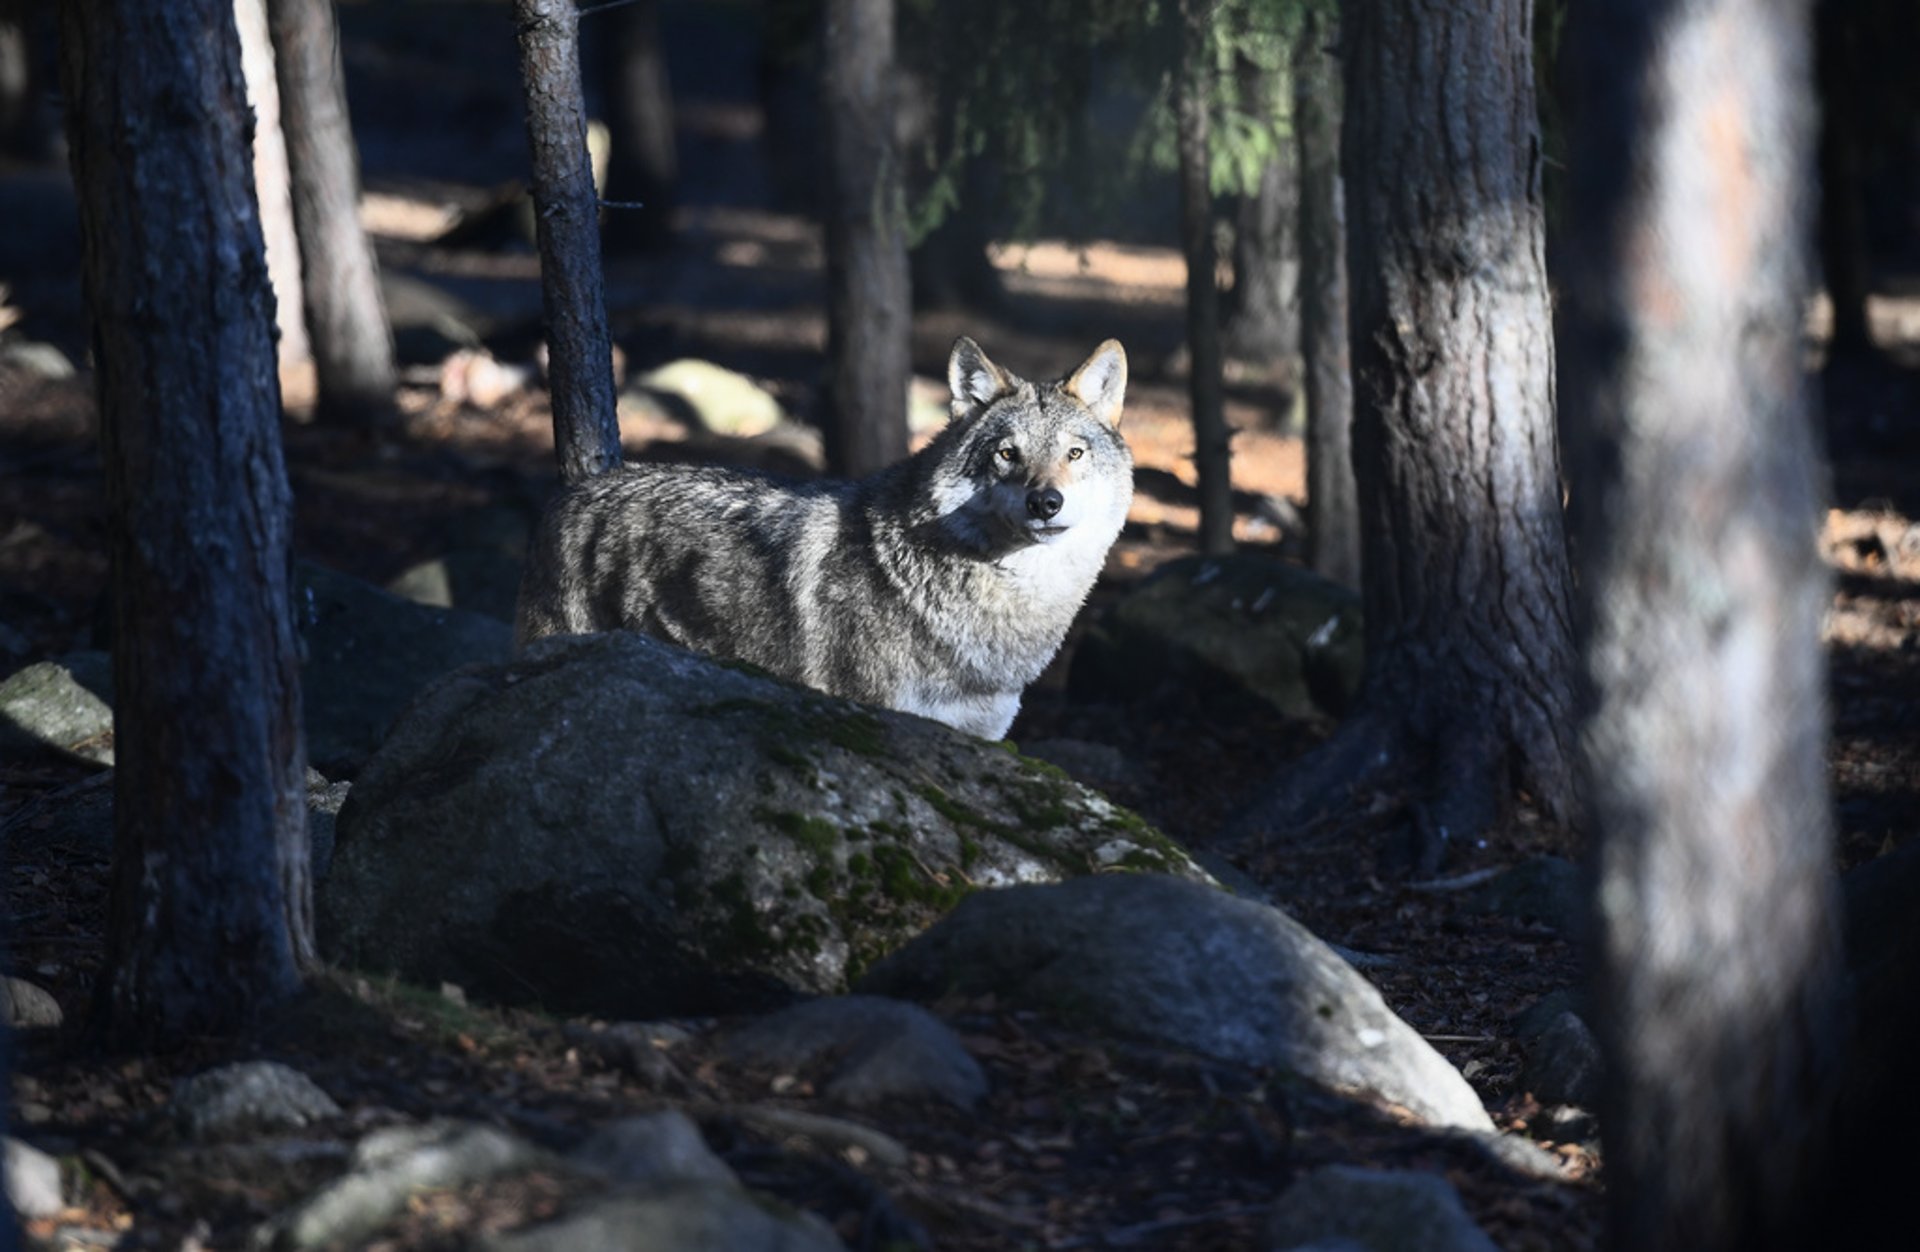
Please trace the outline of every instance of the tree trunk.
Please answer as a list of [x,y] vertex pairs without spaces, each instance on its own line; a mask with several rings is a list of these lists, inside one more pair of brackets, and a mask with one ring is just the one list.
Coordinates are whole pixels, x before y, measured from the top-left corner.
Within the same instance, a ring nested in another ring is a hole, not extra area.
[[825,0],[822,69],[822,93],[829,169],[825,208],[829,302],[827,458],[830,472],[845,476],[864,475],[903,457],[907,450],[906,397],[910,371],[911,306],[902,175],[894,141],[894,0]]
[[611,153],[607,176],[607,200],[622,203],[640,203],[644,208],[608,208],[605,224],[606,245],[610,251],[635,252],[657,249],[670,239],[678,180],[678,162],[672,94],[661,40],[657,0],[641,0],[599,18],[612,24],[611,37],[601,41],[603,70],[610,124]]
[[305,320],[298,234],[294,222],[289,163],[283,131],[278,79],[267,17],[267,0],[235,0],[234,7],[249,105],[254,113],[253,154],[256,193],[275,308],[278,363],[283,376],[290,370],[310,365],[312,358]]
[[1295,126],[1300,176],[1299,235],[1299,326],[1307,420],[1308,529],[1309,563],[1318,573],[1356,589],[1362,585],[1360,528],[1351,454],[1352,399],[1348,325],[1344,192],[1339,163],[1340,111],[1338,64],[1332,53],[1337,37],[1335,14],[1315,6],[1308,9],[1295,56]]
[[1819,145],[1819,184],[1822,191],[1819,214],[1822,267],[1833,314],[1831,357],[1862,357],[1875,352],[1867,308],[1871,284],[1862,187],[1861,134],[1864,122],[1859,109],[1857,83],[1861,70],[1858,56],[1855,5],[1835,0],[1816,2],[1817,75],[1822,106]]
[[[1263,169],[1255,192],[1241,197],[1236,213],[1233,253],[1233,280],[1223,332],[1224,352],[1240,360],[1288,369],[1300,351],[1298,288],[1301,255],[1296,235],[1301,189],[1296,150],[1285,146]],[[1237,68],[1241,94],[1260,115],[1269,119],[1279,116],[1281,95],[1287,88],[1287,73],[1264,70],[1244,57]]]
[[358,218],[359,176],[347,107],[332,0],[267,0],[268,19],[278,68],[281,114],[290,174],[295,225],[299,236],[306,322],[315,364],[319,420],[337,424],[386,425],[396,420],[394,345],[372,249]]
[[1358,709],[1317,753],[1290,772],[1235,825],[1234,834],[1288,830],[1352,799],[1357,785],[1387,778],[1413,797],[1412,853],[1419,872],[1436,869],[1449,845],[1499,821],[1517,792],[1525,791],[1558,821],[1574,817],[1571,593],[1557,462],[1552,328],[1544,261],[1544,225],[1532,65],[1530,0],[1435,4],[1419,0],[1384,0],[1347,9],[1342,169],[1347,178],[1349,319],[1354,381],[1353,458],[1361,521],[1368,667]]
[[115,857],[106,967],[101,978],[97,1021],[112,1043],[143,1049],[236,1030],[298,987],[301,968],[313,960],[302,729],[289,574],[290,497],[279,443],[270,293],[252,187],[248,112],[231,0],[78,0],[63,6],[63,74],[74,177],[82,219],[84,282],[92,317],[113,576],[115,631]]
[[618,466],[622,457],[612,366],[612,352],[602,285],[597,200],[588,152],[577,40],[578,14],[573,0],[515,0],[528,136],[532,159],[532,186],[549,357],[549,381],[557,455],[563,480],[571,484]]
[[1577,453],[1587,679],[1592,693],[1583,731],[1598,844],[1598,1023],[1608,1068],[1603,1116],[1613,1248],[1643,1252],[1823,1247],[1807,1218],[1842,1020],[1831,827],[1824,760],[1824,675],[1819,633],[1830,590],[1816,550],[1820,477],[1802,363],[1813,135],[1805,0],[1640,0],[1575,8],[1579,84],[1566,316],[1570,437]]
[[1195,460],[1200,499],[1199,547],[1207,554],[1224,554],[1233,550],[1230,441],[1223,410],[1222,361],[1210,179],[1208,110],[1212,76],[1211,33],[1217,0],[1181,0],[1179,7],[1181,53],[1176,96],[1176,120],[1183,246],[1187,271],[1187,333],[1190,361],[1190,398],[1196,445]]

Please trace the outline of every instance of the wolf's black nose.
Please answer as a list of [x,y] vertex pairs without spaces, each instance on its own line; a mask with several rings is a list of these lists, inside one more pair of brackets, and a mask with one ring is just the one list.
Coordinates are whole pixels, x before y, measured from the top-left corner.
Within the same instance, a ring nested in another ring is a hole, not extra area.
[[1026,508],[1031,517],[1041,520],[1050,520],[1060,512],[1064,502],[1062,494],[1058,489],[1049,487],[1029,491],[1026,501]]

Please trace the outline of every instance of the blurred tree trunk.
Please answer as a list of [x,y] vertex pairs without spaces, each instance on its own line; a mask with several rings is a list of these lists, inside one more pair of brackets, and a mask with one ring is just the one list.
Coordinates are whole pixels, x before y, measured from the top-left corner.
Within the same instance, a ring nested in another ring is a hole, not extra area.
[[1842,1023],[1831,822],[1825,768],[1825,678],[1819,631],[1830,589],[1816,549],[1820,473],[1802,364],[1813,160],[1807,0],[1628,0],[1574,9],[1577,92],[1566,324],[1570,440],[1575,440],[1590,706],[1583,731],[1598,843],[1598,1022],[1608,1070],[1603,1116],[1612,1247],[1637,1252],[1793,1249],[1827,1245],[1809,1219]]
[[253,193],[247,106],[231,0],[76,0],[63,6],[63,76],[74,177],[82,219],[85,287],[91,312],[113,572],[116,843],[107,957],[95,1019],[112,1044],[144,1049],[237,1030],[299,986],[301,969],[313,960],[302,724],[289,578],[290,497],[279,444],[270,293]]
[[577,38],[578,14],[573,0],[514,0],[531,160],[532,184],[549,360],[548,372],[557,456],[563,480],[571,484],[618,466],[622,457],[612,366],[612,349],[603,294],[597,200],[588,150]]
[[894,0],[825,0],[821,79],[828,162],[825,205],[829,298],[827,458],[830,471],[841,476],[862,476],[905,456],[908,444],[906,400],[910,371],[911,306],[902,174],[894,139]]
[[1816,4],[1817,78],[1822,109],[1819,142],[1820,209],[1819,214],[1822,267],[1833,314],[1831,356],[1858,357],[1874,353],[1868,310],[1871,277],[1866,233],[1861,149],[1864,120],[1860,113],[1858,80],[1862,70],[1857,50],[1856,6],[1837,0],[1821,0]]
[[284,379],[289,370],[310,365],[312,359],[305,321],[298,236],[294,222],[289,165],[282,125],[278,79],[267,19],[267,0],[235,0],[234,8],[249,103],[254,115],[252,152],[256,191],[278,331],[277,360]]
[[1353,454],[1362,530],[1368,670],[1358,708],[1324,746],[1289,773],[1236,824],[1237,833],[1292,829],[1354,798],[1356,786],[1384,783],[1413,797],[1413,860],[1423,872],[1438,866],[1450,841],[1477,838],[1523,790],[1557,820],[1575,815],[1571,593],[1557,464],[1552,328],[1546,276],[1529,0],[1445,3],[1384,0],[1348,9],[1343,132],[1354,388]]
[[47,154],[49,136],[45,133],[36,100],[38,92],[35,69],[33,24],[26,0],[0,0],[0,152],[17,159],[32,161],[44,159]]
[[1217,0],[1180,0],[1180,64],[1176,81],[1176,121],[1183,246],[1187,271],[1187,336],[1190,360],[1190,397],[1196,444],[1195,459],[1200,499],[1199,541],[1202,552],[1219,555],[1233,550],[1230,448],[1230,434],[1225,422],[1222,389],[1222,358],[1209,159],[1209,103],[1212,73],[1212,29]]
[[278,74],[281,116],[291,183],[294,222],[299,237],[306,323],[315,364],[319,420],[343,425],[387,425],[396,420],[394,344],[373,253],[358,216],[359,182],[332,0],[266,0]]
[[[1227,296],[1227,312],[1222,333],[1224,351],[1232,357],[1289,373],[1300,349],[1298,289],[1301,254],[1296,235],[1301,190],[1297,148],[1285,145],[1263,169],[1255,192],[1240,197],[1236,212],[1233,253],[1233,285]],[[1283,94],[1290,88],[1288,73],[1264,69],[1243,56],[1236,67],[1240,96],[1255,114],[1270,119],[1280,116]]]
[[1351,359],[1349,354],[1344,192],[1339,162],[1341,108],[1338,63],[1332,51],[1337,41],[1337,11],[1316,5],[1308,9],[1295,56],[1295,126],[1300,176],[1299,231],[1299,324],[1307,418],[1308,531],[1309,563],[1317,572],[1353,588],[1362,586],[1360,526],[1351,452],[1352,404]]
[[670,239],[679,176],[673,100],[661,35],[657,0],[641,0],[606,14],[598,20],[611,23],[609,37],[599,41],[611,142],[605,197],[610,201],[642,204],[644,208],[609,208],[605,220],[605,244],[610,251],[635,252],[657,249]]

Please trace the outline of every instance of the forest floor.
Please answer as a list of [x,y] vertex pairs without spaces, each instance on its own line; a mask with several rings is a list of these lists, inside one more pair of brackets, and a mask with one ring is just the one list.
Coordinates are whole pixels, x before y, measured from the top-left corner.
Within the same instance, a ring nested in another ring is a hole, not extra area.
[[[671,1104],[688,1108],[745,1181],[823,1214],[856,1246],[894,1216],[922,1225],[941,1248],[1253,1249],[1268,1205],[1293,1172],[1331,1161],[1437,1170],[1457,1185],[1472,1215],[1504,1249],[1581,1250],[1598,1242],[1601,1169],[1589,1146],[1548,1141],[1565,1178],[1528,1181],[1390,1117],[1327,1104],[1264,1073],[1084,1036],[985,1001],[941,1006],[994,1083],[977,1113],[894,1109],[875,1122],[908,1148],[904,1165],[882,1165],[858,1149],[819,1150],[761,1132],[727,1111],[753,1104],[819,1108],[812,1092],[721,1066],[698,1039],[671,1054],[673,1077],[636,1073],[588,1043],[594,1026],[330,975],[300,1010],[257,1038],[160,1057],[103,1055],[87,1043],[88,998],[102,961],[108,866],[94,854],[58,851],[3,871],[7,969],[52,991],[68,1024],[16,1038],[11,1108],[20,1133],[88,1163],[72,1208],[30,1228],[47,1246],[234,1247],[265,1216],[340,1168],[344,1141],[401,1116],[468,1115],[555,1143],[582,1126]],[[1830,372],[1826,389],[1836,502],[1820,538],[1837,580],[1828,636],[1833,727],[1830,754],[1842,869],[1887,852],[1913,836],[1920,786],[1920,295],[1875,303],[1885,362]],[[1515,1016],[1582,977],[1574,945],[1553,928],[1469,911],[1456,893],[1381,872],[1395,805],[1383,796],[1381,816],[1312,843],[1246,848],[1241,865],[1322,938],[1385,959],[1366,970],[1390,1005],[1465,1073],[1504,1129],[1526,1132],[1540,1110],[1520,1086]],[[1095,599],[1102,603],[1193,545],[1192,441],[1179,362],[1182,266],[1163,248],[1045,243],[999,252],[1008,300],[992,316],[939,310],[915,319],[913,365],[936,397],[952,337],[966,332],[1019,374],[1057,377],[1110,334],[1126,342],[1133,366],[1124,428],[1141,470],[1135,507]],[[525,391],[483,405],[450,397],[431,362],[408,371],[401,432],[376,437],[308,425],[303,380],[285,379],[298,554],[379,584],[452,546],[480,512],[533,509],[554,483],[545,397]],[[615,335],[633,369],[696,356],[752,374],[798,414],[811,411],[825,338],[818,234],[804,218],[690,194],[665,257],[608,262]],[[92,645],[108,568],[89,379],[51,380],[0,370],[0,668]],[[1065,693],[1065,654],[1029,697],[1012,739],[1076,738],[1118,748],[1131,769],[1111,792],[1177,838],[1200,846],[1267,777],[1323,739],[1330,727],[1172,692],[1146,706],[1083,705]],[[362,135],[371,180],[366,215],[386,267],[458,294],[509,341],[537,322],[537,265],[525,247],[449,248],[434,238],[484,194],[442,172],[406,178],[378,173],[445,141],[437,126],[499,86],[487,65],[466,64],[442,114],[422,110],[414,139]],[[325,1086],[347,1113],[274,1171],[183,1151],[166,1111],[175,1079],[227,1059],[286,1059]],[[1298,556],[1298,538],[1264,498],[1304,503],[1304,464],[1285,381],[1238,368],[1228,380],[1241,544]],[[570,1183],[540,1176],[423,1197],[378,1247],[457,1247],[456,1233],[552,1212]],[[684,161],[724,164],[758,137],[757,115],[719,94],[680,101]],[[1445,866],[1450,878],[1548,853],[1579,859],[1580,841],[1522,806],[1514,818]],[[85,766],[0,761],[0,830],[13,814],[87,781]],[[686,429],[638,412],[622,421],[630,454],[687,455]],[[416,62],[375,63],[349,39],[349,71],[405,80]],[[752,457],[753,446],[708,440],[700,455]]]

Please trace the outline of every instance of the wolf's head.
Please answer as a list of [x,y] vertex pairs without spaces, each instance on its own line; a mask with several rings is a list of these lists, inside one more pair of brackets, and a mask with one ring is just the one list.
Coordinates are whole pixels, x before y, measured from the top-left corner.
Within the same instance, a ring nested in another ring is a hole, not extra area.
[[955,535],[993,550],[1063,542],[1075,537],[1097,542],[1103,554],[1124,521],[1132,492],[1132,457],[1118,430],[1127,379],[1125,350],[1113,339],[1101,344],[1085,362],[1060,382],[1033,384],[995,365],[973,340],[962,336],[952,348],[948,372],[952,396],[952,423],[925,451],[934,466],[928,485],[939,520]]

